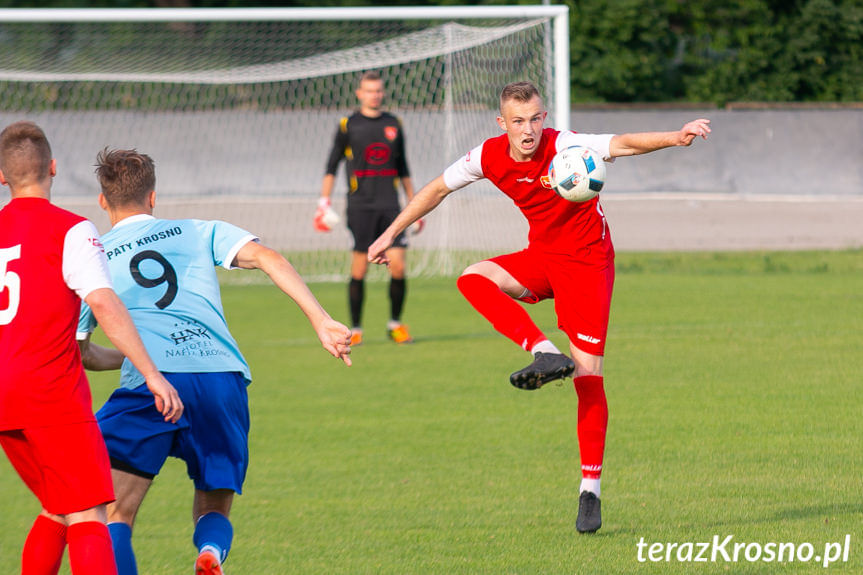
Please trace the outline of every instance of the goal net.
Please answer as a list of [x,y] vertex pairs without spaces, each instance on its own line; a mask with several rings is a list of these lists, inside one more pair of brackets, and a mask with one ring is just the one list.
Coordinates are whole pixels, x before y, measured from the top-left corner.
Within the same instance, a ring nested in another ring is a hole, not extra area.
[[[0,120],[4,126],[19,119],[32,119],[46,130],[59,166],[52,193],[55,201],[92,219],[103,232],[110,224],[96,204],[97,184],[93,171],[96,155],[103,147],[135,148],[154,157],[157,168],[157,217],[224,219],[258,234],[265,244],[285,252],[307,281],[346,279],[352,241],[343,223],[328,235],[313,231],[312,220],[328,153],[340,119],[356,109],[355,89],[361,72],[377,69],[385,80],[386,108],[401,118],[405,132],[409,167],[417,190],[484,138],[501,133],[495,122],[499,89],[512,80],[532,80],[542,93],[550,112],[548,126],[567,127],[569,97],[567,10],[559,6],[514,7],[180,10],[0,10]],[[409,275],[455,275],[469,262],[526,245],[526,227],[512,202],[483,182],[452,195],[428,217],[424,233],[410,238]],[[347,191],[344,163],[339,168],[333,204],[343,215]]]

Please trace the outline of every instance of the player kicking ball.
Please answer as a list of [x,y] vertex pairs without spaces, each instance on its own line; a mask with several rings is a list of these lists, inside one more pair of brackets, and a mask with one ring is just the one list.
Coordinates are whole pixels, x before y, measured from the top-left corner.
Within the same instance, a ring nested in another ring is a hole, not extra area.
[[[577,145],[596,150],[605,160],[651,152],[673,146],[689,146],[698,135],[706,139],[710,131],[709,120],[700,119],[687,123],[678,131],[593,135],[543,128],[547,112],[537,88],[527,81],[506,85],[500,94],[500,114],[496,119],[504,134],[484,141],[447,168],[444,173],[422,188],[381,236],[367,250],[370,262],[387,264],[386,251],[398,234],[439,205],[447,195],[485,177],[515,202],[529,223],[528,246],[523,250],[469,265],[456,282],[462,294],[498,331],[534,355],[530,365],[510,375],[511,384],[521,389],[535,390],[549,382],[572,376],[578,397],[577,426],[582,473],[576,529],[581,533],[595,533],[601,526],[600,485],[608,415],[603,376],[603,360],[614,277],[614,251],[608,226],[597,197],[579,204],[562,199],[552,189],[547,177],[548,165],[558,150]],[[530,304],[554,298],[559,327],[568,335],[571,358],[560,351],[535,324],[516,300]]]

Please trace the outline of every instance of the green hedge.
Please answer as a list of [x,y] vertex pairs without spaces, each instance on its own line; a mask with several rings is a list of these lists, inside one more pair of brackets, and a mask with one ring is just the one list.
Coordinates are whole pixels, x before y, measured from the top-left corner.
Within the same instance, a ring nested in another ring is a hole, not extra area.
[[[706,102],[721,105],[734,101],[795,102],[863,102],[863,0],[566,0],[570,13],[572,98],[574,102]],[[0,7],[146,7],[150,6],[239,7],[248,3],[233,0],[52,0],[44,1],[0,0]],[[279,6],[343,6],[380,5],[373,1],[339,0],[317,0],[310,2],[263,2],[256,5]],[[412,0],[385,2],[394,5],[454,5],[468,2],[443,0],[426,2]],[[514,4],[510,1],[478,1],[469,4]]]

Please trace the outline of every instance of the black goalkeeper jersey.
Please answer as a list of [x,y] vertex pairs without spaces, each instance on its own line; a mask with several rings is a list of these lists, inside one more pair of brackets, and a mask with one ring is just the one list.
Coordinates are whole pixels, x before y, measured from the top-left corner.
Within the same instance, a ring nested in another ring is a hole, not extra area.
[[326,173],[334,175],[341,159],[346,157],[346,172],[348,180],[348,208],[379,209],[399,208],[398,189],[400,178],[409,176],[406,158],[403,132],[400,121],[392,114],[384,112],[377,118],[369,118],[356,111],[351,117],[342,117],[327,163]]

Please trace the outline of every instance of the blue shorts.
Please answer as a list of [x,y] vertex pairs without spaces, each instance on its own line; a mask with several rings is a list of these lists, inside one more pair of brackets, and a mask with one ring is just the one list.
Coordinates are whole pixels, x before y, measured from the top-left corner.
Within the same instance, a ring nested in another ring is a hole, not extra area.
[[198,490],[230,489],[240,494],[249,462],[248,438],[250,423],[248,404],[247,383],[242,374],[233,372],[214,373],[163,373],[167,380],[176,388],[184,406],[184,413],[177,423],[168,423],[156,409],[153,396],[144,384],[132,390],[118,388],[96,414],[110,457],[136,470],[155,477],[169,455],[186,461],[188,474]]

